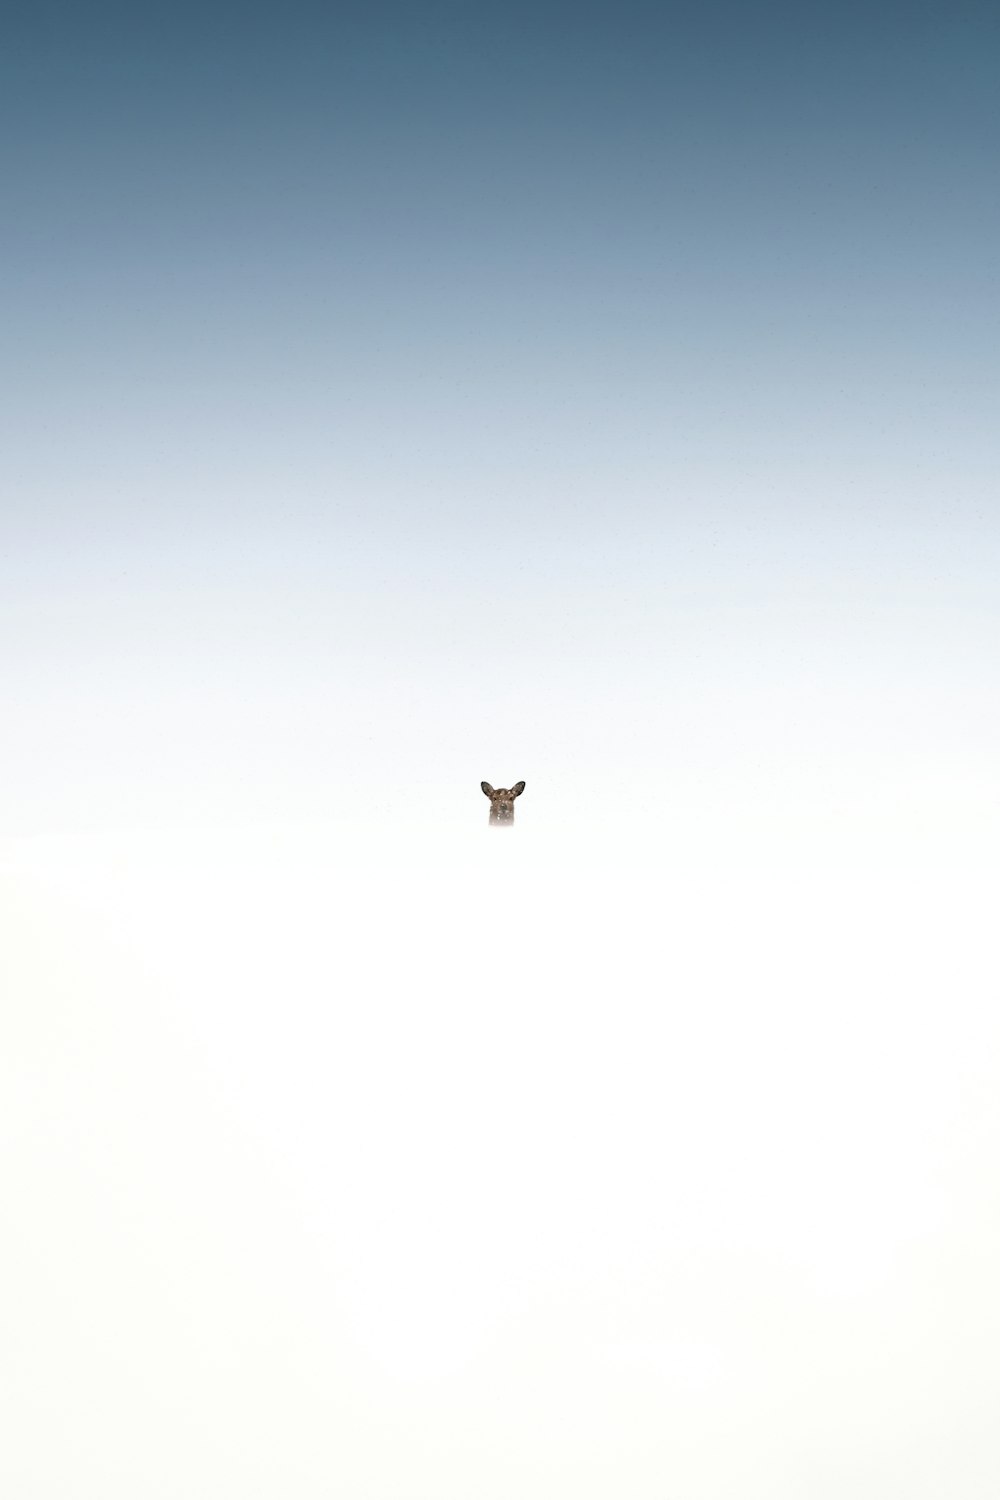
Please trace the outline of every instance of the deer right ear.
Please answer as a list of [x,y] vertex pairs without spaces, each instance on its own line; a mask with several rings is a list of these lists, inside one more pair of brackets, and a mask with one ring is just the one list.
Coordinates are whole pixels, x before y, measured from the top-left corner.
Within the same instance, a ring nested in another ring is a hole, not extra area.
[[481,788],[485,795],[492,799],[494,796],[494,789],[485,781],[481,781]]

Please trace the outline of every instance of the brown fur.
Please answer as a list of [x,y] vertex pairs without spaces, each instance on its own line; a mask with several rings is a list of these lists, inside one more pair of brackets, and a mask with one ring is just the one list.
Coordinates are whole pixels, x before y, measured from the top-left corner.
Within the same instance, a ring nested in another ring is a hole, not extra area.
[[489,826],[506,827],[513,826],[514,818],[514,799],[523,792],[525,785],[524,781],[517,782],[511,789],[495,789],[483,780],[481,789],[491,802],[489,821]]

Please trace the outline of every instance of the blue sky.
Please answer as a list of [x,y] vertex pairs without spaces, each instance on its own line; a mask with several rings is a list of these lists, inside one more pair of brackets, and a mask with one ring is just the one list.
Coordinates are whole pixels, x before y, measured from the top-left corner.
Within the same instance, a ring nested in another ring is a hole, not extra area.
[[[5,60],[6,253],[19,402],[10,417],[15,445],[62,424],[63,463],[82,462],[88,505],[63,492],[61,518],[114,506],[114,477],[128,475],[129,436],[170,463],[261,465],[314,461],[328,490],[345,461],[362,466],[376,486],[385,462],[437,478],[449,522],[487,511],[493,472],[516,507],[528,474],[596,464],[622,474],[622,497],[664,527],[684,497],[638,495],[630,482],[646,461],[661,484],[682,461],[728,464],[736,506],[740,462],[838,469],[845,486],[884,466],[946,466],[965,489],[987,461],[994,331],[991,163],[996,144],[989,24],[976,12],[719,8],[675,14],[658,7],[520,9],[489,20],[470,7],[172,11],[156,18],[127,9],[28,15]],[[408,496],[378,498],[405,513]],[[123,506],[143,510],[130,486]]]
[[[533,757],[547,779],[618,772],[635,783],[720,739],[715,717],[699,731],[697,700],[713,695],[722,719],[747,722],[742,680],[785,698],[752,738],[776,766],[795,739],[796,703],[830,672],[828,747],[819,721],[810,754],[836,756],[850,725],[862,760],[872,697],[911,689],[886,755],[938,754],[934,778],[960,741],[978,786],[985,760],[980,694],[955,688],[987,668],[998,535],[992,508],[996,385],[994,20],[979,9],[517,7],[497,17],[466,6],[382,7],[25,9],[14,21],[3,61],[5,322],[4,501],[7,664],[38,710],[20,715],[9,750],[26,785],[39,754],[83,733],[74,694],[105,695],[93,755],[135,777],[135,802],[89,787],[97,819],[174,818],[178,801],[223,807],[233,756],[261,817],[298,815],[327,794],[320,764],[282,778],[282,749],[265,770],[253,750],[263,719],[308,742],[322,713],[339,747],[338,781],[398,763],[433,782],[443,743],[455,746],[433,794],[460,818],[459,778],[514,781]],[[148,767],[201,740],[201,767],[162,773],[162,807],[144,796]],[[21,807],[26,828],[46,821],[65,782],[50,766]],[[231,701],[226,733],[198,729],[204,702]],[[373,787],[361,778],[351,804],[375,814]],[[137,694],[146,705],[146,735],[125,707]],[[586,758],[613,720],[618,742]],[[400,717],[397,705],[415,691],[425,708]]]

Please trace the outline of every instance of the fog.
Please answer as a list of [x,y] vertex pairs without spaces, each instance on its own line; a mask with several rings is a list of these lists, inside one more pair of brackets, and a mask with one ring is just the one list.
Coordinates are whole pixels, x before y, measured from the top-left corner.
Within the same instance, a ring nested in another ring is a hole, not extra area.
[[989,936],[997,891],[973,856],[919,863],[893,839],[740,830],[694,834],[685,820],[606,826],[615,787],[572,778],[555,798],[521,760],[482,772],[527,782],[512,831],[487,828],[488,804],[472,776],[448,818],[420,810],[359,829],[356,820],[23,836],[8,843],[3,864],[4,1140],[6,1472],[21,1495],[476,1495],[823,1496],[892,1494],[904,1450],[907,1497],[993,1492],[998,1381],[997,1017]]
[[[984,7],[540,5],[59,5],[13,7],[0,53],[4,297],[0,475],[0,1496],[28,1500],[989,1500],[1000,1496],[1000,1057],[997,1031],[998,643],[996,25]],[[490,829],[482,785],[523,781],[513,829]]]

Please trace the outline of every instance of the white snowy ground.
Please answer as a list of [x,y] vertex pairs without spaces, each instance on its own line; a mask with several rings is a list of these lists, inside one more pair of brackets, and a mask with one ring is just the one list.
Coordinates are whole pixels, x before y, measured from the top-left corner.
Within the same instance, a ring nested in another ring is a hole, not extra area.
[[[17,1500],[329,1500],[605,1500],[891,1500],[993,1500],[1000,1491],[1000,1075],[995,950],[997,879],[977,823],[915,829],[911,813],[747,821],[707,806],[644,822],[638,793],[622,828],[622,803],[571,788],[554,808],[529,765],[475,767],[468,806],[386,810],[380,826],[343,823],[26,833],[2,847],[2,1330],[3,1492]],[[514,831],[489,832],[480,774],[528,778]]]

